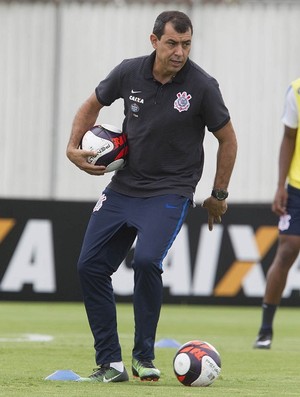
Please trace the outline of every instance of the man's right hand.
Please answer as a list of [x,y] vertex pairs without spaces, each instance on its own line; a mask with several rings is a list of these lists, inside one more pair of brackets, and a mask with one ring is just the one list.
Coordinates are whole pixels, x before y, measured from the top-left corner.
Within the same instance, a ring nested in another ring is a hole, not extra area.
[[71,162],[75,164],[79,169],[91,175],[100,176],[105,174],[106,168],[105,166],[100,166],[94,165],[89,163],[88,160],[89,157],[97,155],[97,152],[84,150],[77,148],[69,148],[68,146],[67,152],[67,156]]
[[288,197],[288,193],[285,187],[278,187],[278,188],[275,195],[272,206],[272,210],[276,215],[281,216],[286,214],[286,206]]

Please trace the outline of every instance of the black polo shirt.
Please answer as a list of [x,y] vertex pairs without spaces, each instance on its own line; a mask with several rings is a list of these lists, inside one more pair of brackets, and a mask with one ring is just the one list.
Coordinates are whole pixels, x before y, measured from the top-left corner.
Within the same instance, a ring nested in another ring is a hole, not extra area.
[[203,141],[206,127],[210,132],[216,132],[226,124],[230,118],[229,113],[224,103],[217,81],[192,61],[188,60],[170,83],[162,84],[155,80],[152,73],[152,69],[155,57],[155,51],[151,55],[125,60],[113,69],[106,79],[100,82],[95,91],[100,104],[107,106],[111,105],[116,99],[120,98],[124,99],[124,115],[123,130],[128,134],[129,152],[128,164],[122,169],[115,173],[109,185],[111,189],[123,194],[138,197],[147,197],[165,194],[178,194],[192,199],[196,186],[202,175],[204,158],[203,147]]

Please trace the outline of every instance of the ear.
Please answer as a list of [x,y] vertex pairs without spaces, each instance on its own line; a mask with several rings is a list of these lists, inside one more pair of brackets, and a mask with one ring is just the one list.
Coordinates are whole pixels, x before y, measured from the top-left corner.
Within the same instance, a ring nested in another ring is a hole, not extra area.
[[158,39],[156,35],[152,33],[150,36],[150,40],[153,48],[156,49],[157,47],[157,45]]

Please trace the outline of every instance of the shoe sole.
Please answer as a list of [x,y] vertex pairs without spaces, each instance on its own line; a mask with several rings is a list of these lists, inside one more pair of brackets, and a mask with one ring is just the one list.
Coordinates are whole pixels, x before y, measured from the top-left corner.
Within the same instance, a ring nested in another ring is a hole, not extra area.
[[97,383],[95,382],[104,383],[113,383],[129,381],[129,377],[127,372],[125,368],[124,371],[124,372],[117,375],[111,378],[107,378],[104,376],[103,378],[99,377],[98,378],[96,377],[91,376],[87,378],[80,377],[77,381],[80,382],[92,382]]
[[161,377],[155,374],[152,374],[143,376],[139,376],[138,372],[132,366],[132,370],[133,376],[134,378],[138,378],[142,381],[153,381],[155,382],[159,380],[160,378]]
[[253,347],[253,348],[258,349],[268,350],[271,349],[271,344],[265,345],[261,345],[255,344]]
[[80,382],[84,382],[101,383],[111,383],[124,382],[129,381],[129,378],[123,378],[121,377],[113,379],[109,379],[103,380],[105,379],[100,380],[96,378],[89,378],[91,377],[85,378],[81,377],[75,381]]

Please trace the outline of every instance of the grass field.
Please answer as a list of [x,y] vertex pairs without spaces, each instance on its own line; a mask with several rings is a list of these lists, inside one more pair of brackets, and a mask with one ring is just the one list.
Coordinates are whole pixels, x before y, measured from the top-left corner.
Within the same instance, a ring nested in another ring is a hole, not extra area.
[[[247,396],[300,396],[300,318],[298,309],[280,307],[276,319],[275,337],[271,351],[260,351],[252,349],[252,343],[255,338],[261,315],[259,308],[243,308],[215,306],[163,306],[156,340],[167,338],[174,339],[182,344],[191,339],[202,339],[211,343],[219,350],[222,360],[222,374],[210,387],[204,388],[185,387],[178,382],[173,373],[172,362],[176,348],[157,348],[155,364],[163,372],[159,382],[142,382],[130,377],[130,382],[110,384],[98,384],[43,380],[58,369],[70,369],[82,376],[88,376],[95,366],[94,359],[93,341],[88,327],[84,309],[81,304],[0,302],[0,366],[0,396],[11,397],[42,397],[51,396],[55,397],[96,396],[123,397],[152,396],[156,397],[169,396],[183,397],[198,396],[218,397]],[[119,331],[125,365],[130,369],[133,327],[132,305],[118,304]],[[25,334],[49,335],[53,337],[53,341],[21,341]]]

